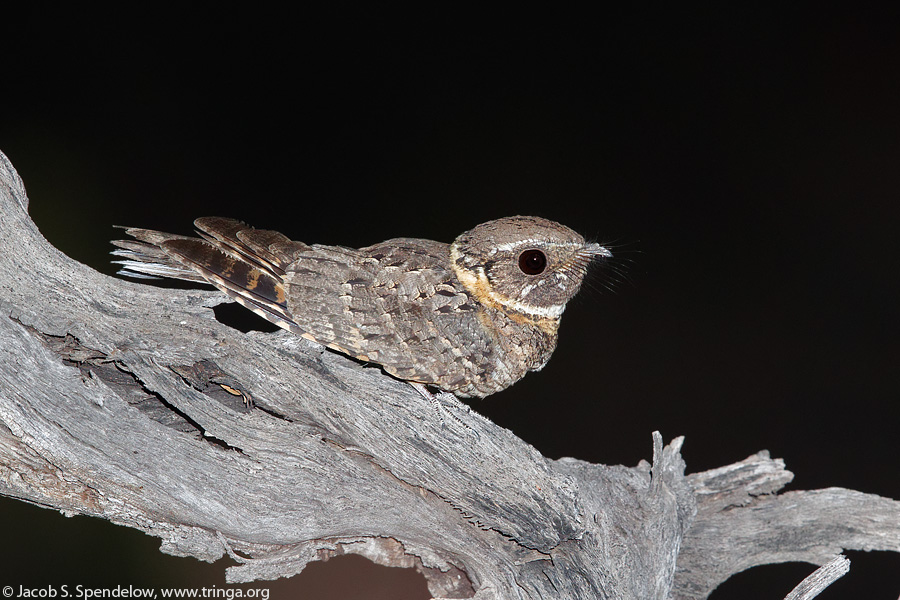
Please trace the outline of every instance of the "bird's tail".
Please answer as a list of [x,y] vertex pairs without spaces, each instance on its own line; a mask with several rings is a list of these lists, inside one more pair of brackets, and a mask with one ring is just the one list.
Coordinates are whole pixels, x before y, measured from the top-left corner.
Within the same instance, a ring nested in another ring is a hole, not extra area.
[[135,240],[115,240],[111,242],[118,248],[110,253],[121,259],[112,261],[121,266],[117,274],[133,278],[146,279],[173,278],[196,282],[210,283],[195,270],[184,265],[162,249],[162,244],[167,241],[178,239],[193,239],[186,236],[175,235],[147,229],[120,227],[127,234],[135,238]]

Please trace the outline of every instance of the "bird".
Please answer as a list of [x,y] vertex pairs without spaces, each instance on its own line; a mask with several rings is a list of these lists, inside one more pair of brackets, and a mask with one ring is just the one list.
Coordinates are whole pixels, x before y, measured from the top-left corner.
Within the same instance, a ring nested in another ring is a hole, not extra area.
[[463,398],[482,398],[508,388],[530,372],[543,369],[557,345],[559,322],[568,301],[577,293],[591,264],[612,257],[609,248],[588,241],[571,229],[553,221],[533,216],[511,216],[484,222],[461,234],[450,244],[425,239],[395,238],[360,249],[298,242],[277,231],[257,229],[231,218],[205,217],[194,220],[198,238],[139,228],[124,228],[132,239],[114,241],[121,274],[147,278],[171,278],[211,284],[235,301],[283,329],[358,360],[379,365],[388,374],[424,390],[426,386]]

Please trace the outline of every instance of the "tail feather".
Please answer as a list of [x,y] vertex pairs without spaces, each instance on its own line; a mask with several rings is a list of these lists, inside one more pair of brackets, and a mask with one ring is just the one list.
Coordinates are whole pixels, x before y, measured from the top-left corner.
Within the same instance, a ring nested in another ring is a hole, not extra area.
[[278,277],[284,276],[284,267],[293,259],[287,251],[307,247],[304,243],[294,241],[277,231],[256,229],[237,220],[218,217],[205,217],[195,220],[195,224],[203,238],[226,251],[230,251]]
[[[112,253],[124,259],[116,262],[122,265],[121,274],[139,278],[167,277],[212,284],[242,305],[282,328],[296,331],[297,327],[287,310],[283,279],[282,258],[264,245],[267,240],[282,247],[285,242],[300,244],[273,232],[252,229],[236,220],[208,218],[196,221],[203,239],[129,227],[125,232],[138,240],[121,240],[112,242],[119,248]],[[250,233],[251,242],[243,242],[238,236],[246,231]]]
[[111,242],[119,248],[110,253],[125,260],[114,260],[112,263],[122,265],[118,274],[134,278],[145,279],[173,278],[195,282],[206,282],[206,280],[195,271],[176,260],[164,251],[158,244],[173,237],[163,233],[145,229],[129,228],[125,232],[142,241],[126,240],[116,240]]

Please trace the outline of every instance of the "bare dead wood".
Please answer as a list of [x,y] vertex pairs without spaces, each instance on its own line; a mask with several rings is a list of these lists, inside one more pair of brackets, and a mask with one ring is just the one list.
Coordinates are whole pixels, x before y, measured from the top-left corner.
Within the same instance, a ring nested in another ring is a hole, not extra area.
[[106,277],[66,257],[46,242],[28,217],[25,189],[7,158],[0,153],[0,451],[0,493],[68,513],[98,516],[161,537],[163,552],[213,561],[228,552],[239,564],[226,575],[233,582],[293,575],[311,561],[342,553],[358,553],[385,565],[415,567],[424,573],[435,598],[703,598],[730,575],[754,565],[795,560],[823,564],[844,549],[900,550],[900,502],[838,489],[775,494],[793,476],[764,452],[731,466],[685,477],[679,438],[667,445],[654,433],[652,462],[631,468],[590,464],[576,459],[548,460],[519,438],[459,404],[447,407],[455,418],[444,419],[409,386],[380,372],[288,334],[243,334],[215,321],[210,308],[225,299],[217,292],[165,290]]
[[806,578],[791,591],[785,598],[785,600],[809,600],[816,597],[822,591],[832,583],[844,575],[849,571],[850,561],[844,555],[840,555],[820,567]]

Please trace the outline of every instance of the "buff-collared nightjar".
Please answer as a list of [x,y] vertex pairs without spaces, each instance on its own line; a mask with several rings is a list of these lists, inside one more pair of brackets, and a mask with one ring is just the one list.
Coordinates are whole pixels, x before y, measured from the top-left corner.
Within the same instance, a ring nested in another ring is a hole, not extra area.
[[583,236],[560,224],[539,217],[513,216],[483,223],[459,235],[451,244],[416,238],[397,238],[359,249],[301,243],[275,231],[252,228],[234,219],[208,217],[195,220],[200,237],[190,237],[137,228],[126,229],[135,240],[115,241],[125,274],[168,277],[212,284],[242,305],[280,327],[356,359],[380,365],[388,374],[413,383],[432,386],[461,397],[484,397],[507,388],[529,372],[542,369],[557,345],[559,321],[568,301],[578,292],[591,261],[612,256],[608,248],[584,240]]

